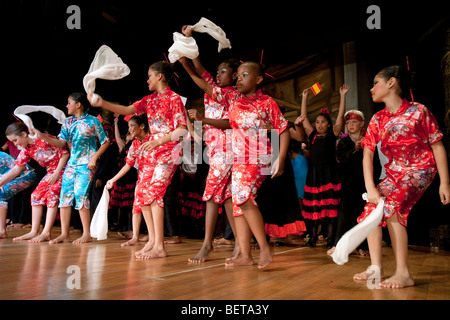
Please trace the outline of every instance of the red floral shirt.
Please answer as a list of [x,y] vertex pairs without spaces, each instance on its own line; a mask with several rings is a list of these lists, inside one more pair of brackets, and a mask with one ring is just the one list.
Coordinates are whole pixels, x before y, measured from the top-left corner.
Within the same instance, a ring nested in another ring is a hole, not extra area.
[[387,173],[396,178],[400,178],[406,172],[412,169],[425,169],[435,167],[435,159],[432,150],[430,146],[443,138],[443,134],[440,130],[434,117],[424,105],[414,102],[408,102],[405,98],[402,104],[395,114],[391,112],[386,108],[374,115],[369,123],[366,135],[362,141],[364,147],[369,148],[373,153],[377,144],[381,140],[381,150],[388,159],[386,166]]
[[213,95],[214,99],[221,103],[225,103],[229,105],[230,119],[230,125],[233,130],[233,151],[235,155],[235,162],[257,164],[257,163],[268,164],[272,161],[272,146],[270,140],[268,130],[272,129],[276,129],[279,135],[287,128],[287,121],[283,116],[276,102],[269,96],[262,94],[261,90],[257,90],[254,95],[249,98],[235,90],[224,93],[216,86],[213,91]]
[[[24,149],[20,153],[15,162],[16,166],[24,166],[29,162],[31,158],[35,160],[39,165],[47,169],[48,172],[54,172],[58,165],[62,153],[63,155],[68,153],[67,149],[63,148],[59,148],[41,139],[36,139],[34,143],[29,145]],[[46,135],[55,138],[54,136],[48,134]]]

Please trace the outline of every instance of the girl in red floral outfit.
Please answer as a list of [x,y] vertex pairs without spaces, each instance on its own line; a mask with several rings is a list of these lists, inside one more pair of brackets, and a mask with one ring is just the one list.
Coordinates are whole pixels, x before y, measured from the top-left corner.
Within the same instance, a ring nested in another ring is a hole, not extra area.
[[[14,239],[14,241],[23,240],[28,240],[33,243],[42,242],[51,240],[51,231],[58,211],[58,207],[64,169],[69,158],[69,153],[66,148],[59,148],[54,146],[42,139],[33,139],[29,137],[28,129],[23,123],[15,122],[8,126],[6,132],[7,138],[15,144],[21,146],[22,150],[15,161],[15,166],[10,172],[11,175],[18,175],[22,171],[26,170],[25,166],[32,158],[41,166],[47,169],[47,173],[39,183],[31,195],[32,215],[32,228],[30,232]],[[47,206],[46,220],[44,228],[41,234],[39,234],[44,207]],[[51,136],[49,134],[44,135]]]
[[[232,211],[231,190],[231,171],[233,159],[233,155],[230,138],[227,142],[226,130],[231,128],[229,124],[229,106],[225,103],[219,103],[212,98],[213,88],[217,88],[224,93],[235,90],[236,72],[240,62],[236,60],[226,60],[218,65],[216,78],[206,71],[198,58],[192,59],[193,67],[183,56],[179,61],[194,81],[205,93],[204,97],[205,113],[204,117],[195,109],[188,110],[189,117],[197,121],[201,121],[205,126],[204,140],[208,148],[209,170],[202,200],[206,202],[205,227],[205,237],[202,247],[196,255],[187,261],[193,263],[204,262],[213,250],[213,238],[220,205],[224,206],[227,217],[236,239],[236,244],[232,254],[227,260],[236,258],[239,253],[239,248]],[[183,34],[188,37],[192,37],[192,32],[189,26],[184,26],[182,30]]]
[[[275,101],[267,95],[263,95],[259,87],[264,78],[264,70],[260,64],[253,62],[247,62],[240,65],[238,69],[237,90],[224,94],[218,89],[213,90],[213,98],[219,102],[229,103],[230,113],[230,124],[233,130],[233,144],[234,160],[232,168],[232,191],[233,213],[235,220],[241,256],[235,259],[227,261],[225,266],[232,266],[253,265],[250,243],[252,232],[257,241],[260,249],[260,256],[257,268],[264,268],[272,262],[272,251],[267,241],[264,226],[264,222],[255,200],[259,188],[267,175],[271,172],[273,178],[283,174],[285,159],[290,139],[289,133],[287,129],[287,123]],[[272,147],[267,135],[268,129],[276,129],[280,136],[280,146],[278,155],[272,154]],[[271,160],[274,161],[271,171]]]
[[[409,89],[409,73],[401,67],[393,66],[382,70],[374,77],[374,85],[371,90],[373,102],[385,102],[386,108],[375,114],[370,121],[366,135],[362,142],[364,150],[363,168],[368,200],[364,213],[357,221],[362,221],[378,203],[381,197],[385,197],[384,216],[382,224],[367,237],[372,265],[379,267],[381,279],[383,277],[382,258],[382,234],[381,225],[388,226],[396,261],[396,270],[393,276],[380,283],[381,287],[400,288],[414,285],[407,263],[408,251],[408,239],[406,227],[408,215],[412,207],[420,198],[433,180],[437,171],[440,177],[440,185],[439,192],[441,201],[444,205],[450,203],[450,183],[447,160],[446,150],[441,140],[443,136],[434,117],[424,105],[414,102],[410,102],[404,98]],[[373,178],[373,158],[375,147],[381,140],[381,151],[388,157],[388,162],[385,166],[386,170],[386,177],[376,187]],[[371,276],[371,272],[367,271],[354,275],[355,280],[366,280]]]
[[[186,132],[186,112],[179,95],[170,90],[169,83],[173,76],[173,69],[169,63],[161,61],[151,65],[148,72],[149,78],[147,82],[150,90],[155,92],[127,107],[108,102],[100,98],[93,106],[103,108],[112,112],[124,115],[137,114],[147,114],[149,125],[150,139],[141,146],[141,151],[148,152],[141,174],[142,178],[137,186],[135,191],[136,203],[140,206],[149,231],[149,240],[142,250],[136,251],[136,257],[142,259],[158,258],[167,256],[164,244],[164,195],[173,175],[179,164],[179,153],[175,147],[179,142],[177,137],[183,136]],[[92,100],[92,94],[88,98]],[[150,236],[154,233],[154,239]]]

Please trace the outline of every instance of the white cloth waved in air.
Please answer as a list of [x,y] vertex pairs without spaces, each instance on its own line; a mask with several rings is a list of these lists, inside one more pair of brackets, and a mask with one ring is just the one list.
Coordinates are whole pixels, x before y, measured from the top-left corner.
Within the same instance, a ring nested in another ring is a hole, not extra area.
[[[169,60],[172,64],[182,57],[186,57],[190,59],[194,59],[198,57],[199,53],[198,51],[198,47],[195,41],[192,37],[186,37],[180,33],[174,31],[173,37],[174,43],[169,49]],[[191,30],[196,32],[209,34],[212,37],[219,42],[218,50],[219,54],[223,48],[231,48],[230,40],[226,37],[226,33],[218,26],[206,18],[202,17],[194,26],[190,26]]]
[[[51,115],[56,119],[57,119],[59,124],[63,124],[66,117],[63,111],[52,106],[39,106],[26,105],[17,107],[14,111],[14,115],[22,121],[30,130],[35,129],[31,118],[27,114],[34,112],[42,112],[47,113]],[[28,135],[33,139],[35,139],[37,135],[32,134]]]
[[[122,60],[111,48],[106,45],[102,45],[98,50],[91,64],[88,72],[83,79],[83,85],[87,94],[91,94],[95,92],[96,83],[96,79],[112,80],[116,80],[121,79],[127,76],[130,72],[129,68]],[[95,94],[92,98],[93,104],[99,98]]]

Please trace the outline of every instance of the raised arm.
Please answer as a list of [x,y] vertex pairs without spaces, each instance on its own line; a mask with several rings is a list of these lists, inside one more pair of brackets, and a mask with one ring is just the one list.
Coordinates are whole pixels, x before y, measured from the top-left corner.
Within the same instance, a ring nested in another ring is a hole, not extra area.
[[64,147],[69,149],[69,147],[68,142],[62,139],[55,138],[45,134],[42,134],[38,129],[34,128],[35,129],[30,129],[30,133],[34,135],[39,139],[41,139],[59,148],[64,148]]
[[106,110],[122,115],[130,115],[136,113],[136,109],[134,105],[126,106],[121,105],[112,103],[105,100],[100,96],[98,94],[98,99],[94,103],[92,99],[93,95],[94,94],[89,94],[87,97],[92,107],[100,107]]
[[308,136],[312,133],[313,129],[313,128],[307,116],[307,96],[308,98],[310,88],[303,90],[302,96],[301,111],[301,116],[303,116],[304,117],[302,123],[303,123],[303,127],[305,130],[305,132],[307,135]]
[[[203,66],[201,62],[199,57],[196,58],[191,60],[194,66],[196,72],[201,76],[206,70]],[[191,26],[187,25],[186,25],[182,27],[182,32],[184,36],[188,37],[192,37],[192,30]]]
[[333,129],[334,134],[337,136],[339,135],[343,128],[345,123],[344,117],[346,105],[345,103],[345,99],[346,95],[350,89],[350,88],[347,84],[343,84],[339,90],[340,94],[340,102],[338,114]]
[[210,96],[212,96],[212,85],[209,84],[194,68],[187,58],[183,57],[178,60],[185,69],[189,75],[198,87],[204,91],[204,92]]

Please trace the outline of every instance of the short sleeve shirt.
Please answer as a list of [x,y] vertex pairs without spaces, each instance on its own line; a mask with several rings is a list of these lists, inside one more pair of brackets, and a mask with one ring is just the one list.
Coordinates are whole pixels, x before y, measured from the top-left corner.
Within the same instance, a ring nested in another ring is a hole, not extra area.
[[381,141],[381,150],[388,159],[386,166],[386,172],[394,176],[402,175],[402,173],[411,169],[425,169],[435,167],[435,161],[431,146],[443,138],[443,134],[439,128],[435,118],[431,113],[424,105],[418,103],[408,102],[405,98],[402,104],[395,114],[391,112],[386,108],[374,115],[369,123],[366,135],[362,141],[364,148],[369,148],[373,153],[378,142]]
[[[27,164],[31,160],[29,159],[34,159],[39,165],[47,169],[48,172],[53,172],[57,167],[62,154],[67,154],[68,152],[66,148],[59,148],[41,139],[36,139],[33,144],[28,145],[26,148],[21,151],[15,162],[16,166],[23,166]],[[53,135],[45,134],[50,137],[55,138]]]
[[269,96],[262,94],[261,90],[257,90],[252,96],[248,98],[237,90],[222,92],[217,86],[213,91],[213,98],[217,101],[229,105],[229,111],[230,125],[233,130],[233,151],[235,154],[235,160],[247,162],[248,160],[253,161],[254,158],[257,163],[269,163],[271,159],[272,146],[269,139],[268,130],[272,129],[276,129],[279,135],[287,128],[288,124],[286,120],[283,116],[276,102]]
[[85,112],[83,115],[78,118],[74,116],[67,118],[62,125],[61,131],[58,137],[63,140],[71,144],[71,155],[68,164],[72,166],[84,164],[88,163],[94,153],[98,151],[96,138],[101,145],[109,140],[98,118],[95,117]]

